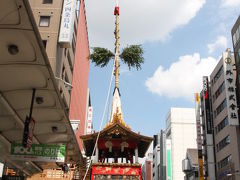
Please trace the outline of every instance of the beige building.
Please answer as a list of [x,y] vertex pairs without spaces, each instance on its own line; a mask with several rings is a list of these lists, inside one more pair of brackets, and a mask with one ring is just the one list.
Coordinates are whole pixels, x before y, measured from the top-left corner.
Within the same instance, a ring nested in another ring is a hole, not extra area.
[[[235,177],[234,172],[239,171],[240,157],[240,146],[239,142],[240,138],[239,129],[239,122],[237,114],[237,109],[235,89],[235,81],[233,68],[234,60],[233,55],[228,48],[223,54],[221,59],[210,76],[210,77],[212,104],[213,121],[214,133],[215,154],[216,164],[216,175],[217,179],[240,179],[236,175]],[[229,175],[232,174],[232,176]]]
[[171,107],[166,117],[166,131],[165,129],[166,137],[166,151],[164,159],[166,159],[166,179],[179,180],[183,180],[185,175],[182,170],[182,161],[186,156],[186,152],[188,148],[194,149],[197,148],[196,137],[196,128],[195,109],[191,108],[181,108]]
[[[68,0],[72,3],[75,3],[75,5],[71,7],[64,6],[64,0],[29,0],[37,26],[41,35],[42,41],[44,46],[45,46],[49,61],[57,82],[62,98],[68,112],[69,106],[72,80],[73,72],[74,58],[76,43],[77,24],[78,20],[77,14],[80,1],[78,0]],[[63,8],[72,8],[74,14],[71,18],[70,11],[68,15],[70,18],[64,20],[68,23],[67,25],[70,29],[71,42],[67,44],[59,41],[59,35],[61,27],[61,22],[64,17],[62,19]],[[72,7],[76,8],[74,11]]]

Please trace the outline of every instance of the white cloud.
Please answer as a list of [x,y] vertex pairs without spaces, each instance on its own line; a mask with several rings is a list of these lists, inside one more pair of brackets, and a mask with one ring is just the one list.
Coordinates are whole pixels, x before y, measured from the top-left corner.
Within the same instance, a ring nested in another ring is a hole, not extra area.
[[[120,41],[123,48],[126,44],[141,43],[148,41],[154,41],[163,40],[167,39],[172,31],[180,26],[185,25],[193,18],[195,17],[197,13],[204,4],[206,0],[146,0],[122,0],[119,2],[120,10]],[[115,0],[90,0],[85,2],[87,15],[88,29],[90,41],[90,46],[102,46],[113,47],[114,41],[114,37],[113,33],[114,29],[114,22],[115,18],[113,14],[115,3],[114,5]]]
[[195,53],[191,55],[180,56],[178,61],[173,63],[169,68],[170,69],[165,69],[160,65],[151,78],[148,78],[145,83],[148,89],[148,90],[161,96],[166,96],[172,98],[177,98],[182,97],[193,101],[193,94],[200,91],[202,87],[202,76],[209,75],[213,70],[217,63],[217,60],[211,57],[201,59],[199,53]]
[[213,43],[211,43],[207,45],[209,52],[209,53],[213,53],[215,50],[222,48],[223,50],[227,48],[227,38],[224,36],[219,36],[215,42]]
[[222,0],[222,6],[225,7],[233,7],[240,6],[240,0]]

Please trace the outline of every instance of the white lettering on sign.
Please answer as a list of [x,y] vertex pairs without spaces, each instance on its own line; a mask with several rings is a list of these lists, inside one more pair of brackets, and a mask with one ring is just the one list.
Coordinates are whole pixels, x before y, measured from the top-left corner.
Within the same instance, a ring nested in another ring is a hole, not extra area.
[[234,78],[233,69],[233,65],[232,61],[233,59],[233,55],[230,53],[232,52],[227,52],[223,54],[224,73],[225,86],[226,94],[227,107],[229,123],[231,125],[238,126],[239,124],[237,111],[238,111],[236,99],[236,95]]

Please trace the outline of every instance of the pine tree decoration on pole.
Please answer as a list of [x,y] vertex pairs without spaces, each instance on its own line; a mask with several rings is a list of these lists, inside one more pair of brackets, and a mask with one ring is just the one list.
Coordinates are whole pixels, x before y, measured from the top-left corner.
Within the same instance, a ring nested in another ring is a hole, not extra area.
[[120,47],[119,38],[120,38],[119,33],[119,11],[118,0],[117,0],[116,5],[114,12],[115,18],[115,32],[114,30],[115,38],[115,51],[114,53],[109,50],[105,48],[98,47],[94,47],[92,52],[89,58],[96,66],[104,67],[108,64],[111,59],[114,59],[115,69],[114,73],[115,77],[115,87],[119,88],[118,87],[118,83],[119,69],[120,65],[119,63],[119,59],[121,59],[123,63],[127,64],[129,68],[129,70],[132,68],[136,68],[137,70],[141,69],[141,64],[143,64],[144,63],[143,52],[141,45],[131,45],[124,48],[120,55],[119,45]]

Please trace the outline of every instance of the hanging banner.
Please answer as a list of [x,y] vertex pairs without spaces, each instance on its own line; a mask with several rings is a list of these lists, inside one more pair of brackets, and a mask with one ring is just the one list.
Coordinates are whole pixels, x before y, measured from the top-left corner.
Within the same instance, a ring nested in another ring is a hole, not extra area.
[[87,126],[87,134],[91,134],[92,132],[92,121],[93,111],[93,107],[90,106],[88,109],[88,113]]
[[233,63],[232,61],[233,57],[231,54],[231,52],[225,52],[227,53],[223,53],[223,58],[224,76],[226,93],[227,107],[228,112],[228,116],[229,124],[234,126],[238,126],[239,125],[238,114],[237,110],[238,111],[236,99],[236,95],[234,78],[233,71]]
[[26,117],[24,127],[23,138],[22,143],[23,147],[30,148],[32,143],[33,137],[33,133],[35,124],[35,120],[31,117],[30,119],[27,115]]
[[64,162],[65,158],[65,145],[56,145],[36,144],[32,144],[30,148],[25,148],[20,144],[11,144],[11,149],[10,154],[12,159],[17,160],[21,160],[25,161],[27,160],[34,161],[53,162]]

